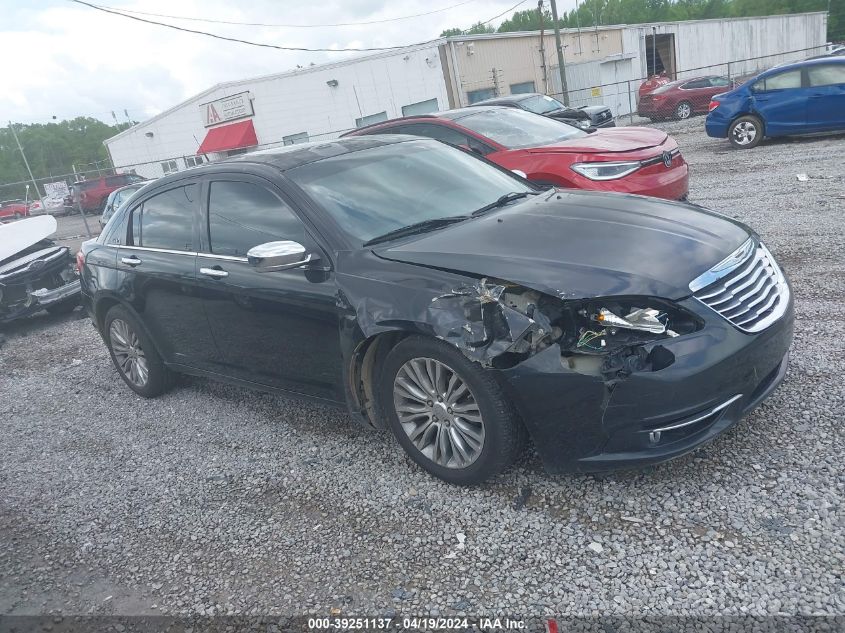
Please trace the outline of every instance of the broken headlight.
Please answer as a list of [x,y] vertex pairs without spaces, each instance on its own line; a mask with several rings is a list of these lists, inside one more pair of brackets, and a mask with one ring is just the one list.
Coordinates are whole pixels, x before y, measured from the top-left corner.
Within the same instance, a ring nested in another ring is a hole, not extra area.
[[590,300],[582,303],[565,319],[569,322],[562,324],[562,330],[568,333],[569,340],[562,346],[574,352],[590,353],[603,352],[622,346],[637,345],[690,333],[703,327],[698,317],[668,302],[656,299],[631,297],[633,298],[609,298]]
[[632,161],[600,162],[592,162],[576,163],[570,166],[572,170],[592,180],[599,181],[618,179],[630,174],[642,167],[640,161]]

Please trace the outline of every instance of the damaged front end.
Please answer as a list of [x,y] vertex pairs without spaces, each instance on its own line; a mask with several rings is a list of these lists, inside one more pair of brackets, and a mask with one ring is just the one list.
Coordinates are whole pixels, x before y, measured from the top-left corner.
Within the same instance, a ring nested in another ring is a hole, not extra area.
[[699,317],[661,299],[645,297],[621,297],[566,300],[507,282],[483,278],[475,284],[461,287],[433,299],[429,312],[439,327],[438,336],[455,345],[469,357],[487,367],[502,369],[513,367],[552,345],[559,346],[561,365],[579,373],[597,376],[609,382],[625,378],[634,372],[659,370],[673,363],[672,353],[654,343],[701,329],[702,323]]
[[0,262],[0,323],[24,317],[44,309],[51,311],[70,309],[78,302],[80,291],[80,283],[68,247],[56,246],[50,239],[45,239],[20,251]]

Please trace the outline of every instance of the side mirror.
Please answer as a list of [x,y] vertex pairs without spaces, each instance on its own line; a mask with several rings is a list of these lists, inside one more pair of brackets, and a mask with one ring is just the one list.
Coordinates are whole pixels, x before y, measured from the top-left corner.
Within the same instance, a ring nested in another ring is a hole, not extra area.
[[306,253],[305,247],[298,242],[287,240],[261,244],[254,247],[247,252],[247,258],[250,265],[256,268],[257,272],[269,272],[297,268],[317,259],[311,253]]
[[524,171],[516,169],[510,171],[520,177],[524,179],[527,179],[527,175]]

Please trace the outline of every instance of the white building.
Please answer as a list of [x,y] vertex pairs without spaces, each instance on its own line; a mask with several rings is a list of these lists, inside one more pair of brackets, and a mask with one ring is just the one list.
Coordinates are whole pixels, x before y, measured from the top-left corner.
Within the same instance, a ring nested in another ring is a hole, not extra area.
[[[491,96],[522,92],[560,93],[560,80],[553,34],[547,30],[542,38],[539,32],[492,34],[443,38],[424,44],[256,78],[219,84],[105,141],[116,171],[132,170],[145,177],[155,177],[252,149],[334,138],[345,131],[381,120],[463,106]],[[666,70],[671,76],[684,77],[705,74],[741,75],[820,52],[825,43],[827,12],[792,15],[575,29],[562,32],[568,93],[572,105],[607,103],[618,117],[635,110],[639,82],[654,70]]]

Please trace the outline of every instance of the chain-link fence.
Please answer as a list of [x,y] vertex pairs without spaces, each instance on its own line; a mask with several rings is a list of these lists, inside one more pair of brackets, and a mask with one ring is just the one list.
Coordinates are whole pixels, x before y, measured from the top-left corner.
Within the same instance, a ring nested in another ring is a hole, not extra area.
[[[627,77],[614,82],[601,83],[595,82],[595,78],[601,75],[592,66],[593,62],[567,66],[567,90],[570,106],[575,107],[594,105],[608,105],[616,118],[625,117],[632,119],[637,110],[640,86],[648,77]],[[827,52],[827,44],[818,46],[763,56],[733,60],[711,65],[688,68],[676,71],[669,79],[690,79],[695,77],[716,75],[741,83],[763,71],[779,65],[803,60]],[[563,94],[560,88],[559,69],[553,66],[551,73],[554,89],[550,95],[562,100]],[[620,60],[616,63],[627,63],[630,67],[630,60]]]

